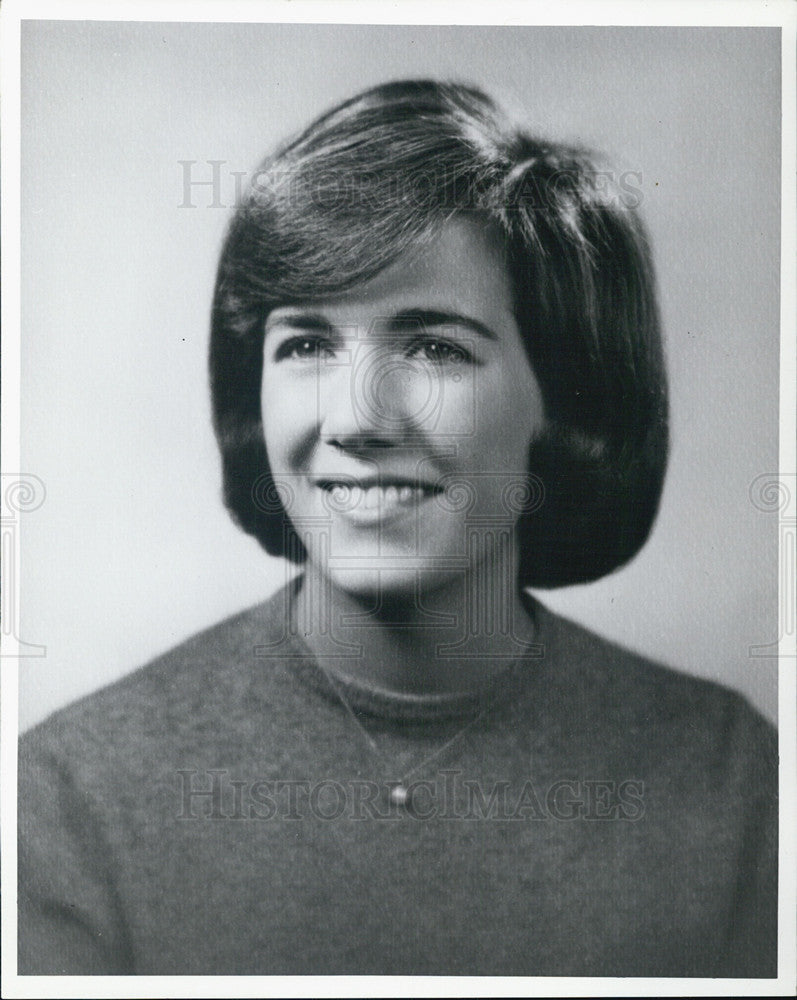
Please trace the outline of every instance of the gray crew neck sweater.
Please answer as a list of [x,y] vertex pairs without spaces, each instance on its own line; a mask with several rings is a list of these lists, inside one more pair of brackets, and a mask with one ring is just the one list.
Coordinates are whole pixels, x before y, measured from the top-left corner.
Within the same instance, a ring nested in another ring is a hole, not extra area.
[[[55,714],[20,739],[19,953],[21,974],[372,974],[771,977],[776,975],[777,750],[774,731],[738,694],[641,659],[530,602],[541,646],[477,694],[459,699],[401,699],[333,682],[287,626],[290,584],[267,602],[207,630],[132,675]],[[392,789],[405,788],[403,805]]]

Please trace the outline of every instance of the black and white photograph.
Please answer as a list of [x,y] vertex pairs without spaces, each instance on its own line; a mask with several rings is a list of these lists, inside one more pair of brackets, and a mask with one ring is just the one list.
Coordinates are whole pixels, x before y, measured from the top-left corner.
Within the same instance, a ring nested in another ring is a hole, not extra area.
[[795,566],[793,188],[794,7],[761,3],[695,6],[685,23],[625,23],[597,2],[595,23],[535,23],[512,4],[489,25],[441,3],[413,24],[413,7],[295,4],[168,5],[63,15],[17,2],[3,12],[5,79],[16,78],[18,102],[4,100],[3,257],[3,953],[6,996],[265,996],[311,996],[444,995],[596,995],[789,995],[794,984],[794,714]]

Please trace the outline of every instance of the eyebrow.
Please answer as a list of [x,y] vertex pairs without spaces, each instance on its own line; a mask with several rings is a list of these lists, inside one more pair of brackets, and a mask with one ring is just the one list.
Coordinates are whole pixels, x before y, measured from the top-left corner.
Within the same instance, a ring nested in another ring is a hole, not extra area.
[[320,314],[299,312],[282,314],[274,319],[268,316],[265,326],[265,334],[276,326],[299,330],[328,330],[331,324]]
[[[477,319],[457,312],[420,308],[411,308],[400,311],[389,318],[386,328],[393,329],[411,324],[417,324],[422,327],[460,326],[471,330],[480,336],[491,341],[497,341],[498,337],[492,329]],[[276,325],[298,330],[328,330],[332,324],[321,313],[301,312],[281,314],[274,320],[266,319],[265,333]]]
[[496,341],[498,338],[494,331],[480,321],[466,315],[453,312],[417,308],[402,311],[391,318],[390,326],[405,325],[409,323],[417,323],[424,327],[459,326],[467,328],[488,340]]

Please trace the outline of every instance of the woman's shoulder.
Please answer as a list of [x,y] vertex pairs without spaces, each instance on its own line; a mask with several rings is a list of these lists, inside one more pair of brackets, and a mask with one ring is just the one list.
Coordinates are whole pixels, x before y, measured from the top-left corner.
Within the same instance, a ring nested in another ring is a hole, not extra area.
[[546,682],[555,688],[554,700],[587,727],[601,727],[625,734],[631,740],[647,739],[671,747],[689,745],[698,752],[743,754],[751,751],[777,761],[777,735],[774,727],[739,692],[719,682],[691,674],[638,653],[599,635],[590,629],[552,611],[535,599],[535,613],[538,619],[542,661],[547,663]]
[[266,600],[232,615],[201,631],[114,682],[59,709],[22,735],[20,745],[22,756],[48,744],[57,744],[61,751],[87,752],[91,747],[106,748],[165,737],[177,739],[183,730],[195,731],[216,718],[234,719],[235,714],[245,710],[254,670],[264,673],[265,664],[279,662],[273,651],[285,650],[290,639],[285,619],[284,587]]

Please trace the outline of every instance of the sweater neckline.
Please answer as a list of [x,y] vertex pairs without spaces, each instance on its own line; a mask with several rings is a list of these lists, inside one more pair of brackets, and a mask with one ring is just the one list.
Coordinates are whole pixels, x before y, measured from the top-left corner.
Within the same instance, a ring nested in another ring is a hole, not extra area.
[[[295,676],[304,684],[330,701],[350,710],[357,715],[367,715],[404,723],[473,719],[491,706],[504,700],[540,664],[543,646],[540,636],[541,606],[530,594],[521,591],[524,608],[533,619],[535,628],[535,642],[530,644],[503,669],[475,688],[462,692],[431,694],[414,694],[397,692],[366,684],[359,680],[334,671],[321,663],[300,635],[290,636],[295,652],[292,658]],[[279,621],[293,621],[293,604],[302,585],[304,575],[300,573],[276,594]]]

